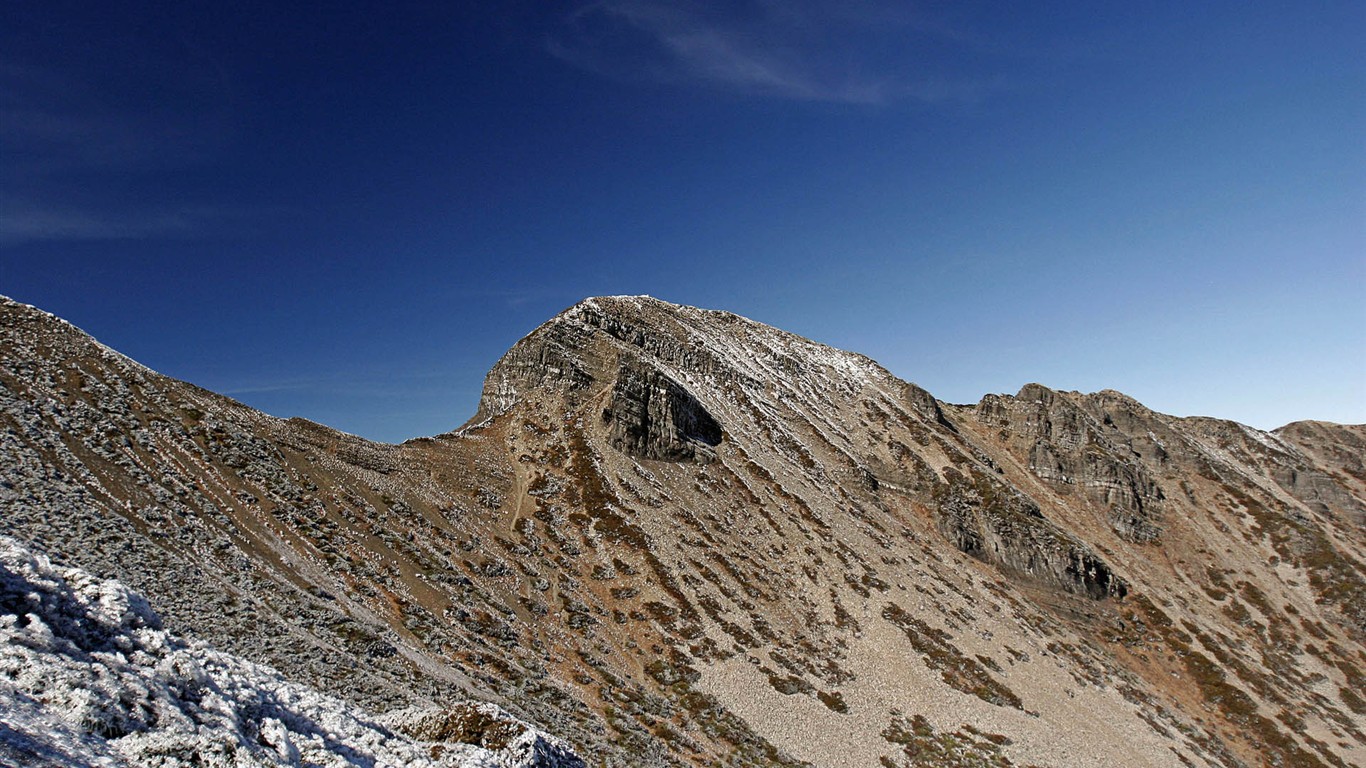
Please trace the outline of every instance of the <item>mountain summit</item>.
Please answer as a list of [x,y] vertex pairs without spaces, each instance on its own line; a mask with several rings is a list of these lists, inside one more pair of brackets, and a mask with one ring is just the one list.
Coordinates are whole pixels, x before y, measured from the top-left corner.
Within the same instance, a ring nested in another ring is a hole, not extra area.
[[1366,763],[1366,580],[1366,428],[1303,421],[1268,433],[1228,421],[1160,415],[1118,392],[1058,392],[1036,384],[971,405],[948,405],[868,360],[735,315],[636,297],[599,297],[578,303],[518,341],[488,373],[477,416],[455,432],[396,445],[375,444],[301,419],[280,420],[137,365],[54,317],[13,301],[0,302],[0,534],[145,594],[170,630],[279,670],[292,681],[373,711],[440,706],[455,697],[484,699],[572,743],[591,765],[1342,766]]

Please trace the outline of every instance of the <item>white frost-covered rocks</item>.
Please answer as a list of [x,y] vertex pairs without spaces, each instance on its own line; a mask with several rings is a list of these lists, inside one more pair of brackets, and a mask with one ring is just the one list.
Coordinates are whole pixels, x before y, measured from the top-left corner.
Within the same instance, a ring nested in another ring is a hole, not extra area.
[[13,539],[0,537],[0,764],[34,766],[370,766],[439,766],[447,768],[576,768],[584,764],[563,741],[539,731],[490,704],[475,704],[377,719],[344,702],[282,679],[279,672],[168,634],[144,598],[118,582],[100,580],[81,570],[56,566]]

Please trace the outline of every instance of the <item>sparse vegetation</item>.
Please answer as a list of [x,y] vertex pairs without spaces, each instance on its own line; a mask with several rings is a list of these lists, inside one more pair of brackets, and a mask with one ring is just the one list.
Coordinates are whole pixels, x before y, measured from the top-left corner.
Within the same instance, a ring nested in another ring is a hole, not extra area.
[[883,739],[900,748],[894,757],[883,756],[881,763],[887,768],[910,768],[914,766],[941,766],[945,768],[1009,768],[1014,765],[1002,752],[1002,746],[1011,742],[1007,737],[997,734],[985,734],[967,725],[955,732],[941,732],[933,728],[927,719],[918,713],[907,719],[900,711],[892,710],[890,723],[882,732]]
[[944,682],[957,690],[977,697],[991,704],[1023,709],[1021,701],[1015,693],[998,681],[976,660],[963,654],[952,642],[952,637],[942,630],[931,627],[922,620],[911,615],[894,603],[890,603],[882,610],[882,616],[903,630],[908,640],[930,668],[939,671]]

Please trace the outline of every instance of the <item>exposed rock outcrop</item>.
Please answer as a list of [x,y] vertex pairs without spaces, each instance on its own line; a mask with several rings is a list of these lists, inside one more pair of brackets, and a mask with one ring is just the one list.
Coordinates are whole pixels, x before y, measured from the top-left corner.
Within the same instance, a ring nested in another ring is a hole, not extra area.
[[1296,422],[1268,434],[1228,420],[1202,418],[1192,420],[1192,424],[1215,452],[1217,458],[1236,467],[1253,468],[1264,472],[1289,494],[1320,514],[1342,517],[1348,520],[1366,523],[1366,507],[1351,492],[1366,488],[1366,458],[1366,431],[1359,426],[1327,424],[1319,422]]
[[1112,426],[1097,421],[1064,395],[1037,384],[1028,384],[1016,396],[986,395],[976,407],[975,416],[981,423],[1000,428],[1004,439],[1027,450],[1029,469],[1064,493],[1076,488],[1105,510],[1109,524],[1124,539],[1138,543],[1154,541],[1160,536],[1162,491],[1127,440]]
[[722,427],[687,390],[657,369],[624,361],[620,367],[608,407],[603,411],[602,418],[609,427],[609,442],[614,447],[638,458],[676,461],[695,460],[705,463],[715,459],[714,449],[722,440]]
[[419,742],[430,744],[429,753],[439,756],[446,750],[468,749],[468,745],[492,752],[505,763],[533,768],[586,768],[585,762],[564,742],[537,729],[495,705],[481,702],[462,702],[441,709],[405,711],[384,716],[384,722],[399,732]]
[[592,330],[574,323],[557,323],[545,326],[518,342],[499,360],[486,377],[478,412],[471,422],[480,422],[505,413],[523,397],[534,396],[543,387],[572,392],[587,391],[606,362],[589,356]]
[[1061,530],[1042,516],[1038,506],[1012,489],[983,474],[968,477],[951,468],[945,471],[947,482],[936,489],[940,530],[960,551],[1049,585],[1096,599],[1124,596],[1128,590],[1126,583],[1081,541]]
[[1279,428],[1274,433],[1297,447],[1306,455],[1315,458],[1320,466],[1328,470],[1328,474],[1366,485],[1366,425],[1345,425],[1316,421],[1297,421]]

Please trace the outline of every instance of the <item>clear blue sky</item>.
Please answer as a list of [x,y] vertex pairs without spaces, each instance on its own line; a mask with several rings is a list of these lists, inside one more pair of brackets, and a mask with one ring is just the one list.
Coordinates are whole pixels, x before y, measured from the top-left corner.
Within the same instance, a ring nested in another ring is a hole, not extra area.
[[732,311],[869,356],[948,401],[967,402],[1035,380],[1060,389],[1120,389],[1167,413],[1224,416],[1267,428],[1302,417],[1366,423],[1366,4],[1359,2],[946,3],[864,2],[531,2],[370,4],[43,2],[0,1],[0,292],[59,314],[145,364],[283,416],[297,415],[390,442],[452,429],[473,413],[483,374],[508,346],[554,313],[588,295],[636,293]]

